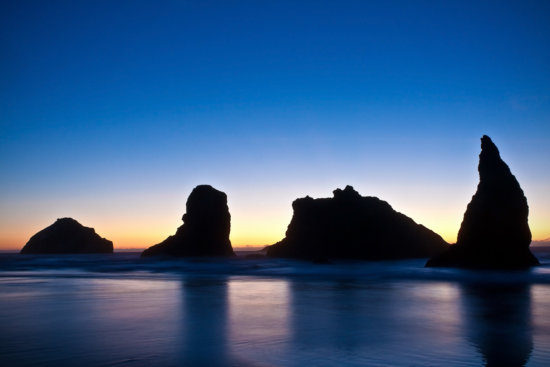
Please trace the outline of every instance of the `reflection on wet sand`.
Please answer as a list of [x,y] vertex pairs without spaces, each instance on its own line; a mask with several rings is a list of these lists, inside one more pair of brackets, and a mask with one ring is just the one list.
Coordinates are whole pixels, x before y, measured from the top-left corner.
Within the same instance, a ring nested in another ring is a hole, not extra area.
[[457,365],[465,354],[456,331],[458,327],[458,313],[454,309],[456,302],[456,294],[453,287],[446,283],[438,284],[401,284],[376,282],[368,283],[349,280],[331,282],[294,282],[290,284],[291,294],[290,314],[291,324],[291,347],[295,355],[299,355],[313,365],[341,365],[342,361],[354,366],[405,365]]
[[548,285],[483,286],[444,281],[362,281],[342,279],[324,280],[301,278],[192,275],[151,280],[72,277],[4,278],[0,285],[0,340],[2,365],[17,366],[41,365],[46,366],[69,365],[76,360],[81,367],[114,365],[211,366],[358,366],[547,366],[550,359],[548,335],[550,329]]
[[484,364],[488,367],[525,366],[529,359],[533,348],[533,342],[531,318],[531,297],[529,285],[470,285],[462,285],[461,292],[461,302],[463,306],[464,328],[467,339],[478,349],[482,356]]
[[265,366],[265,361],[273,351],[272,345],[287,340],[287,282],[274,280],[253,282],[230,278],[206,278],[187,278],[182,281],[183,296],[182,309],[182,334],[180,360],[181,364],[187,366],[245,366],[250,367]]
[[182,320],[181,362],[184,366],[228,366],[230,360],[227,343],[228,339],[227,330],[227,315],[228,311],[227,296],[227,279],[195,278],[189,278],[182,282],[183,309]]
[[289,318],[288,300],[289,296],[289,281],[281,279],[260,279],[251,283],[247,278],[232,278],[229,284],[229,302],[231,351],[233,359],[237,361],[239,366],[264,366],[284,364],[289,365],[290,361],[288,360]]
[[[323,350],[332,349],[344,355],[355,355],[363,350],[379,343],[383,332],[369,333],[368,330],[380,330],[377,326],[389,317],[380,315],[376,320],[369,316],[368,309],[374,306],[377,301],[365,297],[365,289],[350,281],[341,281],[339,282],[321,282],[317,283],[305,282],[294,282],[291,286],[292,292],[291,296],[292,343],[295,347],[301,345],[304,353],[310,353],[309,358],[313,361],[321,355]],[[327,355],[322,358],[327,361]],[[318,364],[324,360],[317,360]]]

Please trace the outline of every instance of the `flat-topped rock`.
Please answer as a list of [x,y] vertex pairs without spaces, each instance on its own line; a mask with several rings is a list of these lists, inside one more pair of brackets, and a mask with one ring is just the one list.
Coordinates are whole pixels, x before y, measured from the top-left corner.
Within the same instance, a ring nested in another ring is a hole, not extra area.
[[22,254],[72,254],[95,253],[113,253],[113,242],[99,236],[93,228],[83,226],[78,222],[71,218],[61,218],[51,225],[33,235],[20,252]]
[[169,256],[190,257],[213,256],[211,257],[234,256],[234,254],[229,237],[230,231],[230,215],[228,207],[226,194],[208,185],[199,185],[193,189],[186,203],[186,212],[182,218],[184,223],[179,227],[174,235],[170,236],[162,242],[143,251],[142,256],[166,255]]
[[531,242],[531,234],[528,222],[528,214],[529,210],[526,198],[517,180],[510,170],[507,164],[501,159],[499,151],[496,146],[488,136],[482,136],[481,141],[481,149],[478,168],[480,180],[475,194],[467,207],[457,238],[457,243],[446,252],[429,260],[425,266],[456,267],[481,268],[523,268],[538,265],[538,261],[528,248]]
[[374,197],[363,197],[349,185],[344,190],[338,189],[333,192],[334,198],[313,199],[309,196],[295,200],[292,205],[294,213],[283,240],[267,248],[267,256],[305,259],[322,262],[332,258],[375,260],[428,257],[445,251],[449,246],[440,236],[423,226],[416,223],[410,218],[396,211],[386,202]]

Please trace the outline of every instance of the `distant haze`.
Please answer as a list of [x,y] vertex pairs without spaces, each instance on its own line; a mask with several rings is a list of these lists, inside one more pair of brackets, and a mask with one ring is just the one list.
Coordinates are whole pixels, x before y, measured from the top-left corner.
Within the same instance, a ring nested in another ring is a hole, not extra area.
[[543,240],[538,240],[532,241],[531,246],[550,246],[550,238]]

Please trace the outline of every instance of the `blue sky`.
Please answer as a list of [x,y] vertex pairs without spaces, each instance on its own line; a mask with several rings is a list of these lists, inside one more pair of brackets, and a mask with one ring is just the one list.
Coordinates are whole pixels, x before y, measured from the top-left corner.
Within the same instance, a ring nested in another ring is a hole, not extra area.
[[412,1],[3,1],[0,7],[0,247],[20,248],[32,234],[62,216],[71,216],[115,242],[115,247],[143,247],[162,240],[179,226],[186,198],[194,186],[208,182],[229,195],[233,244],[266,244],[282,238],[291,215],[291,201],[300,196],[330,196],[333,189],[351,184],[363,194],[379,197],[453,242],[466,206],[475,191],[480,138],[484,133],[492,137],[525,191],[531,208],[530,222],[535,238],[550,237],[550,15],[549,1]]

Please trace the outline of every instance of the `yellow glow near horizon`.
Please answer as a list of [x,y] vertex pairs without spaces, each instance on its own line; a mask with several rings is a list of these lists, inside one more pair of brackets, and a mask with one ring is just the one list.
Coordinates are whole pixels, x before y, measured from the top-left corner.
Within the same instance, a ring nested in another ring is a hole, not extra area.
[[[149,247],[162,241],[169,236],[174,234],[177,228],[182,222],[177,220],[167,224],[162,217],[163,223],[156,223],[148,222],[141,224],[128,221],[121,223],[110,221],[98,221],[97,226],[93,226],[99,235],[112,241],[115,249],[140,249]],[[247,215],[237,215],[233,216],[230,238],[233,248],[261,247],[275,243],[284,238],[287,227],[290,219],[287,214],[279,216],[271,215],[262,217]],[[45,224],[37,223],[0,228],[0,250],[20,250],[33,234],[54,222]],[[442,236],[448,243],[455,243],[460,223],[456,218],[445,216],[432,216],[425,214],[414,220],[431,229]],[[529,220],[533,241],[541,241],[550,239],[550,230],[545,221],[535,218]],[[84,225],[90,226],[91,220],[80,222]]]
[[241,223],[238,222],[232,225],[232,229],[230,237],[233,246],[243,247],[246,246],[260,246],[273,244],[284,238],[288,223],[284,220],[280,219],[276,221],[274,218],[266,221],[256,220],[252,223],[249,224],[245,222]]

